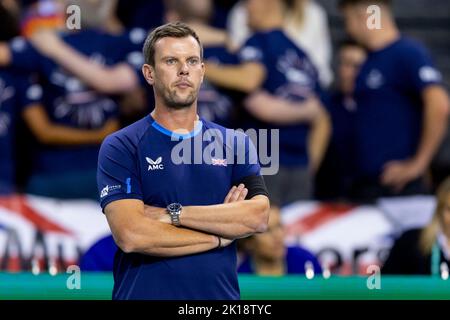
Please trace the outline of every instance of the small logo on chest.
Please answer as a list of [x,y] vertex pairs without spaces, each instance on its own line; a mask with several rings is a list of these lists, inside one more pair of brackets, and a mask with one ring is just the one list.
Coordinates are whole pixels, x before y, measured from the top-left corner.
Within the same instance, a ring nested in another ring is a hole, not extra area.
[[149,165],[148,170],[148,171],[159,170],[163,170],[164,168],[163,164],[162,163],[162,157],[157,158],[156,160],[152,160],[151,158],[147,157],[146,156],[146,160]]
[[227,159],[212,158],[211,160],[211,164],[214,166],[222,166],[227,167]]

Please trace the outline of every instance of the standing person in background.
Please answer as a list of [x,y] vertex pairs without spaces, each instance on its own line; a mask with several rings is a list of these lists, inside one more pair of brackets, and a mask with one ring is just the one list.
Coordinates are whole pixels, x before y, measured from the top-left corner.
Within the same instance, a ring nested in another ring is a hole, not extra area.
[[[29,168],[22,168],[23,159],[19,159],[20,156],[27,155],[27,167],[36,161],[29,161],[30,155],[26,154],[27,145],[18,142],[16,132],[19,126],[21,117],[28,126],[31,132],[40,143],[49,147],[72,148],[79,146],[100,144],[103,139],[117,128],[115,121],[106,121],[96,128],[88,129],[75,127],[55,120],[48,114],[43,102],[43,88],[33,80],[31,74],[22,72],[16,68],[1,68],[0,73],[0,131],[1,157],[0,189],[7,193],[21,191],[15,180],[16,167],[27,170]],[[0,1],[0,41],[8,42],[19,34],[18,22]]]
[[356,78],[359,72],[361,66],[364,62],[367,54],[365,48],[351,40],[345,40],[340,45],[338,49],[338,58],[336,86],[330,93],[325,103],[332,122],[332,133],[329,145],[323,161],[316,178],[316,198],[323,200],[349,200],[351,189],[353,183],[355,155],[354,145],[355,133],[355,115],[357,107],[353,96],[354,92]]
[[[138,86],[139,80],[136,67],[143,61],[139,45],[145,40],[145,31],[133,30],[123,35],[117,36],[110,35],[100,30],[103,24],[110,16],[110,12],[104,9],[104,4],[113,5],[111,1],[104,0],[93,3],[86,0],[77,0],[76,4],[83,8],[92,8],[81,16],[84,29],[66,34],[60,39],[55,33],[48,31],[36,34],[33,38],[33,44],[21,38],[15,39],[8,44],[0,44],[0,65],[9,66],[18,72],[35,73],[42,88],[43,96],[42,100],[45,110],[33,108],[34,112],[31,116],[33,127],[44,132],[45,122],[36,120],[41,118],[44,113],[52,122],[61,126],[77,129],[93,134],[104,127],[111,133],[119,128],[117,98],[112,95],[129,92]],[[80,136],[68,140],[62,134],[57,142],[41,140],[33,156],[33,170],[26,189],[28,193],[59,198],[88,198],[97,199],[95,187],[97,158],[101,140],[87,141]]]
[[430,223],[423,228],[409,230],[403,233],[395,242],[381,270],[382,274],[406,274],[410,275],[419,274],[436,276],[440,276],[444,268],[448,271],[450,264],[450,177],[447,177],[438,188],[436,195],[436,207],[435,212]]
[[242,124],[245,129],[279,129],[279,158],[280,166],[277,174],[265,176],[272,203],[281,206],[299,200],[312,198],[313,189],[313,177],[323,157],[328,141],[330,130],[329,118],[319,99],[322,93],[318,80],[316,70],[306,54],[287,37],[283,30],[283,23],[287,8],[282,0],[246,0],[250,26],[257,32],[239,49],[240,65],[220,65],[208,63],[206,70],[206,79],[217,85],[244,92],[249,95],[244,103],[247,112]]
[[[354,97],[357,105],[356,118],[356,179],[353,196],[362,201],[372,201],[379,197],[419,194],[427,192],[424,176],[435,153],[441,142],[446,129],[449,109],[449,98],[441,82],[442,78],[440,73],[435,67],[427,50],[417,42],[401,35],[395,23],[389,0],[340,0],[340,5],[349,35],[368,49],[368,56],[357,78]],[[380,17],[381,28],[368,29],[366,8],[373,4],[378,5],[381,11]]]
[[[236,56],[232,54],[227,50],[228,38],[225,30],[215,28],[210,25],[210,21],[213,15],[213,2],[210,0],[166,0],[166,9],[167,22],[182,21],[195,30],[202,42],[204,58],[206,62],[213,62],[221,64],[236,64],[238,61]],[[236,93],[217,86],[204,79],[200,88],[197,105],[198,112],[199,116],[206,120],[228,127],[235,128],[235,115]]]
[[[331,64],[332,51],[327,16],[325,10],[313,0],[283,0],[287,8],[285,16],[283,29],[296,45],[303,49],[309,57],[318,71],[320,83],[324,87],[328,87],[331,83],[333,79]],[[228,29],[232,42],[230,47],[237,49],[244,44],[254,30],[248,25],[249,14],[245,5],[245,1],[240,1],[234,6],[229,15],[228,22]],[[260,0],[263,4],[266,0]]]

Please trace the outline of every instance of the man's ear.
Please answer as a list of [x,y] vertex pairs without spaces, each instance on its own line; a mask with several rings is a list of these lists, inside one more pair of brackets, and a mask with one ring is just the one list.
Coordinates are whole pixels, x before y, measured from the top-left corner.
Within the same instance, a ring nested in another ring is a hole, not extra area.
[[144,64],[142,67],[142,72],[144,76],[144,77],[149,84],[152,85],[154,84],[154,68],[150,65],[148,64]]
[[204,78],[206,70],[206,67],[204,62],[202,62],[202,68],[203,72],[201,80],[201,83],[203,83]]

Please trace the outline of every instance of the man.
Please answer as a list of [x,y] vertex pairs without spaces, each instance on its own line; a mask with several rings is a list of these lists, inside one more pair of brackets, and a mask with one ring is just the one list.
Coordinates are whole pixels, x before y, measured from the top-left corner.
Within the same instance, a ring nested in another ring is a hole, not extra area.
[[327,151],[316,178],[316,185],[315,194],[318,199],[323,200],[348,200],[353,181],[355,156],[354,147],[354,137],[355,115],[357,107],[353,97],[356,78],[362,65],[366,58],[366,52],[364,48],[353,40],[347,39],[340,44],[338,51],[337,79],[335,88],[329,95],[326,106],[331,119],[333,131]]
[[[389,0],[370,1],[366,0],[341,0],[340,4],[345,20],[347,30],[350,35],[369,50],[368,58],[362,67],[356,82],[355,97],[357,106],[356,119],[356,153],[358,181],[355,185],[354,197],[364,201],[370,201],[383,196],[395,196],[422,193],[427,191],[423,178],[447,128],[447,119],[449,103],[448,96],[441,83],[441,76],[434,66],[428,53],[422,45],[401,35],[395,23]],[[367,28],[367,6],[376,4],[380,9],[380,18],[381,28]]]
[[[106,126],[110,134],[119,128],[117,96],[111,95],[127,92],[136,86],[138,77],[132,66],[137,63],[142,64],[142,57],[135,43],[141,44],[145,38],[145,32],[136,30],[121,36],[108,35],[99,29],[108,15],[100,14],[91,14],[82,16],[84,29],[78,32],[72,32],[64,35],[62,40],[48,32],[34,40],[33,44],[20,37],[0,45],[0,65],[9,66],[15,71],[36,74],[43,89],[42,103],[45,109],[33,109],[33,116],[41,118],[43,114],[55,124],[79,130],[91,136]],[[39,139],[40,144],[36,145],[33,153],[32,172],[26,188],[28,193],[57,198],[88,198],[97,199],[96,184],[96,171],[98,152],[102,139],[85,139],[81,137],[68,140],[62,135],[56,142]],[[33,127],[43,132],[45,121],[32,121]],[[103,80],[104,78],[130,79],[119,84]],[[97,2],[97,11],[101,11],[102,3],[107,3],[103,0]],[[110,72],[105,76],[103,71],[107,65]],[[79,0],[78,5],[86,4],[86,0]],[[93,71],[95,75],[85,74],[86,70]],[[101,82],[102,86],[96,86],[96,82]]]
[[[141,69],[149,84],[153,86],[155,98],[155,109],[150,115],[106,138],[100,150],[98,166],[98,185],[102,206],[119,249],[115,261],[113,299],[239,299],[239,290],[236,271],[236,249],[233,240],[267,229],[269,203],[254,148],[247,136],[205,121],[197,116],[197,95],[205,72],[200,41],[194,31],[182,23],[170,23],[157,28],[148,36],[144,46],[145,63]],[[217,143],[214,155],[207,150],[211,131],[228,137],[215,139]],[[178,162],[176,151],[182,143],[190,146],[183,153],[184,162]],[[217,154],[232,150],[234,155],[230,162]],[[246,160],[236,163],[236,150],[241,150]],[[235,145],[223,142],[239,140]],[[204,160],[193,163],[193,159],[198,157]]]
[[206,78],[216,85],[248,93],[249,97],[245,103],[246,109],[249,113],[246,117],[245,128],[266,129],[279,129],[279,153],[280,168],[278,174],[265,177],[272,203],[282,206],[294,201],[312,198],[313,176],[321,161],[328,141],[330,126],[326,112],[317,98],[321,93],[316,70],[307,55],[290,40],[282,30],[286,8],[282,0],[246,0],[250,26],[256,33],[247,40],[239,52],[240,64],[235,66],[227,66],[207,64]]

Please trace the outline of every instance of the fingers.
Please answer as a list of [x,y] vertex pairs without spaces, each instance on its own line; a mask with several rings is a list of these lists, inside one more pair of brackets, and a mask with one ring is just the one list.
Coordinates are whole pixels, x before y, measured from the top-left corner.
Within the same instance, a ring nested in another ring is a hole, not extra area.
[[242,191],[239,196],[237,200],[237,201],[241,201],[245,200],[246,197],[248,193],[248,189],[247,188],[243,188]]
[[224,203],[229,203],[230,201],[231,196],[232,196],[237,188],[236,186],[233,186],[228,193],[224,201]]
[[230,202],[234,202],[238,201],[239,198],[241,194],[244,189],[244,184],[240,184],[235,191],[231,196],[230,198]]
[[246,189],[244,184],[240,184],[238,187],[234,186],[231,188],[224,201],[224,203],[230,203],[244,200],[248,193],[248,189],[247,188]]

